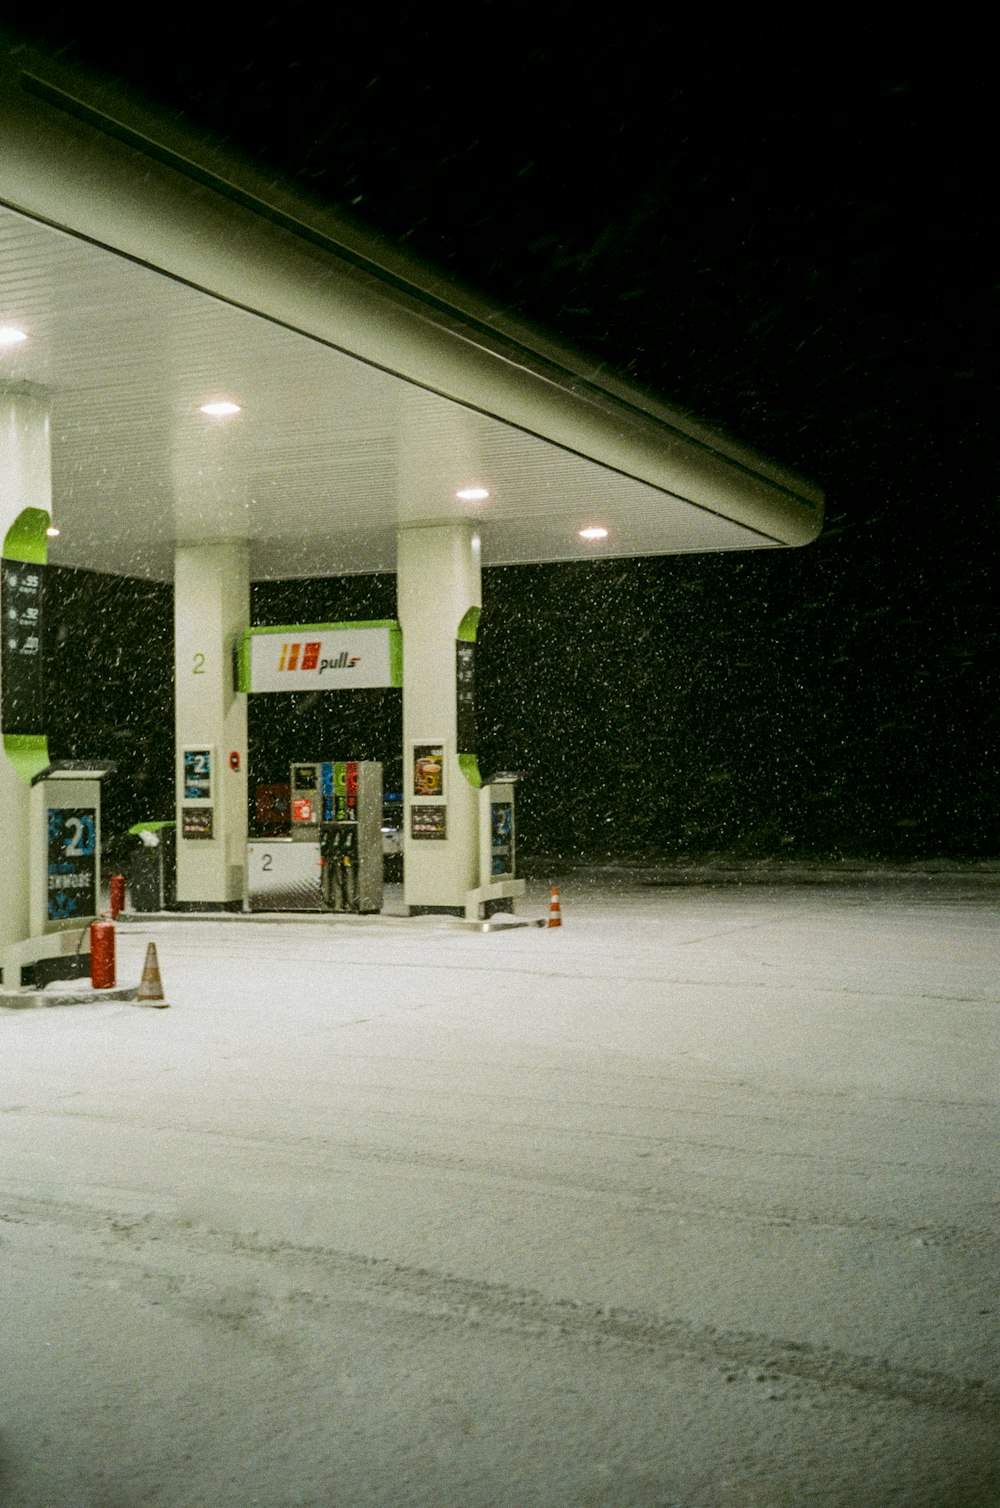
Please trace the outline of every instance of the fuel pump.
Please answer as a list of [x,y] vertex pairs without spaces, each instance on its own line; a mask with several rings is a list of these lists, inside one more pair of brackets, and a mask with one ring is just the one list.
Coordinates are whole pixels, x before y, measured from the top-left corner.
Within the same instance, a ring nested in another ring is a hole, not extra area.
[[359,912],[359,872],[356,823],[334,822],[324,826],[322,841],[324,888],[324,899],[328,908],[338,912]]
[[3,958],[4,987],[18,987],[27,980],[39,987],[52,980],[82,977],[89,972],[88,926],[100,911],[101,882],[100,869],[100,781],[116,768],[111,761],[56,760],[35,775],[31,783],[29,814],[29,938],[6,948]]
[[524,895],[525,880],[516,876],[517,862],[515,807],[515,789],[522,777],[521,772],[505,771],[496,773],[484,779],[480,791],[480,886],[469,893],[467,915],[483,915],[488,917],[496,912],[512,912],[514,900]]
[[331,911],[369,913],[381,910],[383,894],[382,806],[382,764],[373,761],[337,761],[323,767],[320,837],[324,903]]

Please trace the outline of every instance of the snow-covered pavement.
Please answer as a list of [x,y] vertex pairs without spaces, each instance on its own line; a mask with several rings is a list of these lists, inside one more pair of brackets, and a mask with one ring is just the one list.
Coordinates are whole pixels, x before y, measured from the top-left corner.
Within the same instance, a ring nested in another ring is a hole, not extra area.
[[[747,888],[564,885],[564,928],[484,933],[447,918],[159,920],[118,927],[119,979],[138,981],[148,940],[156,940],[170,1010],[105,1001],[51,1010],[0,1010],[1,1503],[7,1508],[292,1505],[672,1505],[982,1505],[1000,1502],[998,883],[952,876],[934,882]],[[536,889],[522,912],[543,916],[548,894]]]

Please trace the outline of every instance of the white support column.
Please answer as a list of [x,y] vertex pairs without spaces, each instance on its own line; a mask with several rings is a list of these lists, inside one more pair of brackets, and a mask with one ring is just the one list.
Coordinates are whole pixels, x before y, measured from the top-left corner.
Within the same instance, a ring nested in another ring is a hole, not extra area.
[[[0,551],[5,545],[9,530],[26,508],[51,512],[51,476],[49,411],[45,393],[21,383],[0,389]],[[0,751],[0,963],[6,946],[24,941],[29,935],[29,878],[28,821],[30,788],[25,778],[26,768],[16,770],[6,749]],[[45,729],[37,728],[38,743]]]
[[[402,527],[398,534],[397,567],[398,613],[403,635],[403,705],[404,875],[406,904],[412,908],[466,909],[468,893],[479,885],[479,791],[460,767],[456,742],[457,720],[456,643],[461,623],[470,608],[481,607],[480,543],[474,524],[464,519],[449,523]],[[434,791],[437,750],[441,760],[441,789]],[[413,836],[422,829],[427,836]]]
[[[233,690],[232,649],[249,619],[249,575],[247,545],[238,543],[211,543],[177,547],[175,566],[175,686],[177,857],[177,901],[181,906],[238,909],[246,895],[247,798],[247,711],[245,695]],[[209,753],[209,768],[185,771],[185,750]],[[234,754],[239,768],[231,767]]]

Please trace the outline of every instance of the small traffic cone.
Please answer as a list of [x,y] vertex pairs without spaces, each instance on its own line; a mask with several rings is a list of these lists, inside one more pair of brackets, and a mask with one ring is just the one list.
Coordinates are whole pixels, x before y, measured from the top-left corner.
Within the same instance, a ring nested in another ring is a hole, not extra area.
[[559,890],[557,886],[553,885],[550,890],[550,902],[548,919],[546,929],[562,927],[562,921]]
[[167,1008],[168,1003],[165,999],[159,968],[155,942],[149,942],[147,949],[142,976],[137,995],[137,1002],[157,1008]]

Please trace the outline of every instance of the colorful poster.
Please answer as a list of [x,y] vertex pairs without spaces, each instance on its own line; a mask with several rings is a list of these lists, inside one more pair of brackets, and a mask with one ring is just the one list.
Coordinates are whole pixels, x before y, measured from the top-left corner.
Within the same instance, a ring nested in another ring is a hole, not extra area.
[[412,795],[417,796],[444,796],[444,747],[438,744],[419,744],[414,746],[413,755],[413,778]]

